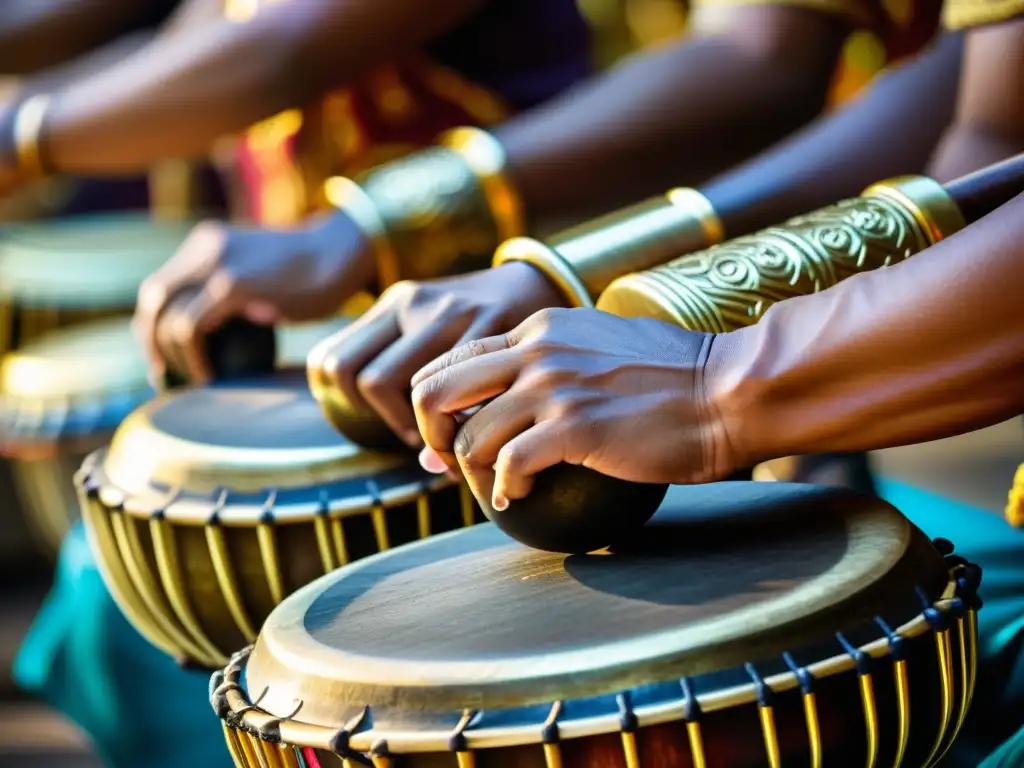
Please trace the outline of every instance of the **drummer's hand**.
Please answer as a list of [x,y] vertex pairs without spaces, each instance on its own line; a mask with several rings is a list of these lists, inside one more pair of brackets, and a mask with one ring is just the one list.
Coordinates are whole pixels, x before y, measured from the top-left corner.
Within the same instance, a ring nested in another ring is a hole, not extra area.
[[[511,332],[460,346],[431,363],[413,377],[413,405],[426,445],[420,460],[428,470],[460,469],[467,481],[499,510],[530,492],[534,474],[561,462],[584,466],[617,478],[639,482],[682,483],[706,482],[726,476],[735,466],[733,452],[707,390],[705,368],[714,335],[684,331],[659,321],[620,318],[594,309],[556,309],[535,314]],[[460,413],[486,402],[460,426]]]
[[211,221],[198,225],[172,259],[142,283],[133,325],[150,363],[152,377],[159,378],[170,367],[198,384],[210,380],[211,372],[203,351],[203,337],[232,317],[243,317],[259,324],[318,319],[336,312],[344,301],[372,282],[375,268],[368,242],[352,222],[341,213],[321,222],[293,230],[251,229]]
[[310,362],[319,366],[354,407],[372,407],[404,442],[415,448],[423,446],[409,399],[410,379],[423,365],[455,346],[512,329],[537,310],[562,305],[561,295],[539,271],[523,263],[509,263],[496,268],[448,279],[398,283],[386,291],[374,306],[355,322],[319,345]]

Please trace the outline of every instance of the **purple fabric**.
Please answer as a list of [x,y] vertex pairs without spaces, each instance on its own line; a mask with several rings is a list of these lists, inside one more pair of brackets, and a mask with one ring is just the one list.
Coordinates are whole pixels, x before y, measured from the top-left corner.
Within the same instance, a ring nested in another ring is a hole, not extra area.
[[428,50],[435,60],[458,71],[468,78],[502,96],[516,109],[528,108],[546,100],[590,74],[591,64],[589,29],[577,6],[577,0],[494,0],[463,25],[433,43]]

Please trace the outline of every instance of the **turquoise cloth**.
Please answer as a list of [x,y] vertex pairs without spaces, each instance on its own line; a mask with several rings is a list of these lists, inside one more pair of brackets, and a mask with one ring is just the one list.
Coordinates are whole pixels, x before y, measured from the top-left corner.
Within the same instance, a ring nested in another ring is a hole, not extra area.
[[[1024,768],[1024,731],[1000,747],[1001,743],[1024,723],[1024,530],[1013,528],[999,515],[926,492],[902,483],[884,480],[879,483],[879,492],[932,538],[945,538],[953,542],[957,553],[982,566],[983,574],[980,592],[984,605],[978,616],[981,663],[978,684],[967,726],[958,740],[950,765],[991,768]],[[996,749],[988,759],[982,758]]]
[[220,725],[208,702],[208,673],[182,670],[175,662],[144,640],[125,620],[105,588],[79,524],[68,536],[61,551],[54,587],[39,613],[14,665],[14,679],[27,691],[38,696],[79,725],[92,739],[97,753],[108,768],[200,768],[232,768],[233,763],[226,749]]
[[[19,683],[74,720],[91,736],[101,757],[110,768],[179,768],[190,765],[212,768],[231,768],[218,722],[209,707],[206,673],[185,672],[161,652],[150,646],[124,619],[103,586],[80,525],[69,536],[61,553],[56,583],[16,661],[15,676]],[[956,551],[984,568],[981,592],[985,605],[979,616],[984,681],[980,681],[971,720],[993,726],[988,733],[964,733],[964,748],[979,756],[992,752],[981,768],[1024,768],[1024,731],[1002,746],[998,743],[1024,722],[1024,533],[1013,529],[998,516],[894,481],[880,481],[880,492],[931,537],[944,537],[955,543]],[[976,767],[981,760],[971,757],[954,764]]]

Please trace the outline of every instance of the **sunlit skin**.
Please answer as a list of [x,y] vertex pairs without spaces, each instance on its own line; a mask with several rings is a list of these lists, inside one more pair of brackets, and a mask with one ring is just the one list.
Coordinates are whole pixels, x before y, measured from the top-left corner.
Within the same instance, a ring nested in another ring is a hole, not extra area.
[[[756,326],[717,336],[689,332],[656,321],[620,319],[594,310],[549,310],[533,316],[511,332],[463,344],[429,364],[413,377],[413,406],[426,447],[421,461],[426,468],[459,471],[497,510],[528,494],[535,474],[562,461],[628,480],[691,483],[721,479],[734,469],[777,457],[831,451],[871,450],[944,437],[990,425],[1024,412],[1024,392],[1018,384],[1024,371],[1024,318],[1018,310],[1024,281],[1024,199],[1023,194],[961,232],[929,249],[928,255],[850,279],[824,292],[776,304]],[[959,307],[957,324],[949,323],[949,307]],[[466,419],[463,413],[483,405]]]
[[[961,66],[962,36],[949,34],[930,51],[879,80],[867,93],[839,111],[804,129],[771,150],[701,187],[732,235],[740,235],[859,193],[865,186],[888,176],[924,171],[928,160],[954,115],[956,79]],[[565,299],[540,272],[520,264],[507,264],[492,270],[461,278],[423,282],[385,293],[374,307],[371,317],[337,334],[331,342],[338,365],[332,376],[351,402],[372,406],[412,448],[422,445],[407,398],[408,382],[413,372],[455,343],[511,331],[537,309],[563,307]],[[414,344],[406,340],[407,332],[416,335]],[[844,146],[844,153],[834,152],[837,145]],[[822,175],[822,166],[832,170]]]
[[[822,109],[848,27],[830,16],[798,8],[751,7],[696,13],[688,36],[655,52],[638,57],[544,105],[517,116],[494,130],[507,155],[509,169],[534,230],[606,211],[677,184],[695,183],[766,147],[811,120]],[[315,308],[373,286],[377,274],[368,246],[346,214],[339,213],[295,231],[255,231],[211,223],[142,288],[137,325],[156,375],[173,359],[197,381],[208,380],[208,364],[201,358],[201,337],[228,315],[290,319],[300,297]],[[158,94],[149,92],[156,80],[130,76],[125,64],[121,97],[96,104],[76,98],[78,116],[54,119],[69,126],[52,159],[57,166],[99,172],[134,167],[160,153],[197,150],[218,131],[292,103],[286,99],[270,104],[267,96],[287,96],[280,88],[256,88],[262,67],[252,68],[234,87],[254,92],[251,100],[234,93],[219,107],[171,135],[164,127],[151,125]],[[360,380],[361,371],[346,367],[335,372],[340,383],[356,379],[359,398],[375,405],[400,435],[412,435],[416,429],[409,406],[374,384],[379,372],[372,366]],[[558,302],[539,276],[515,276],[507,269],[502,276],[522,290],[528,310]],[[460,336],[446,326],[431,343],[403,345],[416,355],[399,367],[409,374]],[[394,324],[406,329],[408,290],[389,292],[376,316],[392,313]],[[175,299],[176,292],[221,294],[226,283],[231,286],[230,312],[210,309],[205,299],[195,303]],[[231,31],[235,61],[247,60],[244,34],[256,41],[272,27],[273,17],[263,25],[241,25],[250,32]],[[287,34],[276,37],[263,75],[278,78],[277,51],[298,40],[300,26],[292,19]],[[338,359],[364,359],[366,323],[338,341],[347,350]],[[303,0],[268,9],[269,17],[301,5],[304,18],[329,13],[322,0]],[[357,61],[324,63],[337,85],[357,72]],[[468,310],[451,313],[441,307],[419,314],[456,327]],[[511,294],[500,284],[476,280],[466,285],[507,301]],[[205,79],[194,72],[170,92],[180,99],[196,100],[186,85]],[[240,248],[259,256],[248,262],[265,265],[266,278],[237,260]],[[445,300],[437,290],[416,290],[416,305]],[[228,81],[213,77],[204,95],[210,98],[228,87]],[[87,124],[93,152],[69,128]],[[507,307],[500,314],[509,329],[524,318]],[[397,9],[406,0],[374,4],[376,15]],[[298,74],[287,82],[329,84],[321,71],[311,81]],[[285,283],[272,279],[293,264],[298,277]],[[181,57],[177,67],[199,68],[203,61]],[[305,279],[314,260],[320,284]],[[393,367],[384,359],[385,380],[394,384]],[[328,3],[336,16],[353,3]],[[718,74],[713,83],[699,73],[711,69]],[[231,65],[217,57],[216,65],[228,73]],[[466,0],[447,0],[454,12]],[[88,83],[73,90],[84,95]],[[107,137],[121,136],[124,146]]]

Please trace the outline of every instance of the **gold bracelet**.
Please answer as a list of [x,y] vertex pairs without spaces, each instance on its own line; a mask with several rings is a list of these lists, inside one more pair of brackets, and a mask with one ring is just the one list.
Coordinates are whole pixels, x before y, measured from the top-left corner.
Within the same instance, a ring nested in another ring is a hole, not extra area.
[[43,126],[50,102],[50,97],[46,95],[34,95],[19,106],[14,122],[13,133],[15,152],[20,170],[30,177],[40,177],[46,174],[40,145]]
[[772,305],[783,300],[822,291],[851,276],[902,261],[964,227],[964,220],[956,205],[939,183],[922,177],[903,177],[871,186],[860,197],[840,202],[788,222],[617,280],[602,294],[597,308],[622,316],[655,318],[694,331],[721,333],[756,323]]
[[515,260],[528,262],[546,274],[572,306],[592,306],[609,284],[619,277],[656,266],[681,255],[708,247],[724,239],[724,229],[708,200],[697,189],[681,188],[563,232],[545,242],[522,238],[503,244],[494,255],[492,267]]
[[458,128],[444,134],[435,146],[372,169],[355,181],[337,178],[330,179],[325,186],[327,200],[350,215],[374,243],[381,288],[403,279],[425,279],[471,271],[486,267],[494,250],[503,240],[523,234],[525,228],[521,201],[505,171],[505,154],[497,140],[478,128]]
[[555,250],[536,240],[529,238],[515,238],[506,241],[499,247],[492,262],[492,267],[498,267],[506,263],[517,261],[529,264],[542,272],[561,293],[571,307],[582,307],[593,308],[594,303],[586,286],[573,269]]
[[326,198],[332,206],[348,215],[371,244],[377,267],[378,284],[383,288],[401,280],[398,258],[391,244],[385,224],[372,200],[360,186],[350,179],[343,177],[334,177],[325,182],[324,189]]

